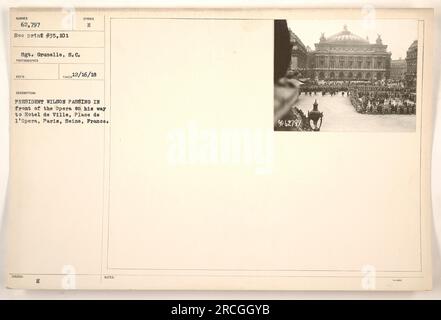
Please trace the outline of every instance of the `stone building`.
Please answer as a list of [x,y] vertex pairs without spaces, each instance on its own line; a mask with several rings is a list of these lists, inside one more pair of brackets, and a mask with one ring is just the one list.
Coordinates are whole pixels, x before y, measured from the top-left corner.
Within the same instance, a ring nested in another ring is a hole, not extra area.
[[315,50],[311,53],[309,69],[309,77],[321,80],[375,80],[388,79],[390,75],[391,52],[387,52],[387,45],[383,44],[379,34],[376,42],[371,44],[368,39],[363,38],[349,31],[345,24],[343,30],[331,36],[326,38],[323,32],[318,43],[315,44]]
[[292,48],[291,57],[291,62],[289,70],[291,72],[297,74],[301,76],[306,76],[307,58],[307,50],[305,46],[298,36],[293,32],[289,29],[290,36],[291,50]]
[[417,63],[418,43],[416,39],[407,50],[406,59],[407,70],[406,71],[405,79],[408,86],[416,86],[417,70]]
[[405,59],[401,59],[391,60],[390,77],[391,79],[396,80],[404,80],[405,78],[407,68],[407,64]]

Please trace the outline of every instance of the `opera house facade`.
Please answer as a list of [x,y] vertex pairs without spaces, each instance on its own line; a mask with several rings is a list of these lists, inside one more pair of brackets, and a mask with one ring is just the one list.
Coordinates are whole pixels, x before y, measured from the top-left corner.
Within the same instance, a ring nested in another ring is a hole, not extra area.
[[315,50],[308,53],[308,65],[309,77],[320,80],[377,80],[388,79],[390,76],[391,53],[387,51],[387,45],[383,44],[379,34],[375,43],[370,43],[369,40],[350,32],[345,25],[343,30],[329,37],[322,34],[319,42],[315,44]]

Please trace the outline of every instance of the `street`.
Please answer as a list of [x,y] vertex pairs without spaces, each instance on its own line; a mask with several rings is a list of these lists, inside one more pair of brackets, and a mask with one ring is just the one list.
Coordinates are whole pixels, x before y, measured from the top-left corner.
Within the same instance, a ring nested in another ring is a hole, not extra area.
[[356,112],[350,101],[349,97],[345,96],[341,96],[341,93],[333,96],[328,95],[322,96],[319,91],[316,95],[312,94],[311,96],[302,93],[297,101],[294,105],[303,111],[307,115],[308,111],[312,110],[313,104],[316,98],[319,111],[323,112],[323,121],[321,131],[361,131],[384,132],[391,131],[400,132],[410,132],[415,131],[416,125],[416,115],[386,114],[361,114]]

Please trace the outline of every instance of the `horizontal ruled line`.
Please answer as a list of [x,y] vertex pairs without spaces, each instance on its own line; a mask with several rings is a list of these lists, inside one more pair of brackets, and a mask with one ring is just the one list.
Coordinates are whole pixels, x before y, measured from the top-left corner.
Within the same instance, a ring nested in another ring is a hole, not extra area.
[[[227,277],[225,278],[232,277],[257,278],[322,278],[362,278],[366,276],[362,275],[253,275],[225,274],[219,275],[221,274],[123,274],[107,273],[110,275],[117,276],[140,277]],[[66,276],[66,273],[23,273],[9,273],[10,276],[18,275],[27,276]],[[395,279],[403,279],[407,278],[412,279],[424,278],[424,276],[376,276],[376,278],[382,278],[386,279],[390,278]],[[101,276],[101,274],[75,274],[78,276]]]
[[105,48],[102,46],[98,46],[100,47],[94,46],[24,46],[16,45],[11,47],[16,48],[14,47],[19,48],[69,48],[73,49],[78,48]]
[[70,64],[76,64],[74,65],[81,64],[95,64],[100,65],[105,63],[101,62],[95,62],[91,63],[87,62],[15,62],[12,64],[27,64],[25,65],[34,64]]
[[82,79],[67,78],[63,78],[57,79],[59,78],[49,79],[19,79],[15,78],[11,80],[22,81],[37,81],[46,80],[53,81],[66,80],[83,81],[104,81],[104,79],[90,79],[92,78]]
[[48,30],[35,29],[31,30],[12,30],[12,32],[98,32],[102,33],[105,31],[103,30]]

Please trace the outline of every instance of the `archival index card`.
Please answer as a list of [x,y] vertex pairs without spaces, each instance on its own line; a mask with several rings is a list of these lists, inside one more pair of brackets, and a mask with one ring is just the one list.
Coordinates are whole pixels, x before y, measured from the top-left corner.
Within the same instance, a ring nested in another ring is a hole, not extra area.
[[378,9],[374,11],[315,9],[313,21],[310,9],[290,10],[66,9],[15,8],[10,10],[10,81],[11,167],[8,218],[8,254],[7,283],[9,288],[50,289],[371,290],[426,290],[431,288],[430,226],[431,66],[433,11],[424,9]]

